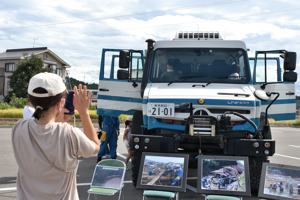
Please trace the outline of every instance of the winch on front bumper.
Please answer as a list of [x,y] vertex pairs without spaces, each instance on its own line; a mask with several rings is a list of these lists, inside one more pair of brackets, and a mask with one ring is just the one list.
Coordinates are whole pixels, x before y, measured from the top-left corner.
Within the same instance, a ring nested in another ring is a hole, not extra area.
[[246,131],[232,131],[232,127],[230,123],[227,123],[228,120],[224,119],[219,121],[213,116],[190,116],[186,121],[186,128],[184,133],[178,133],[178,131],[174,131],[174,135],[158,135],[146,134],[148,135],[131,134],[131,149],[135,151],[156,152],[174,153],[179,151],[209,154],[229,155],[248,156],[272,156],[275,152],[275,141],[270,139],[253,139],[252,134]]

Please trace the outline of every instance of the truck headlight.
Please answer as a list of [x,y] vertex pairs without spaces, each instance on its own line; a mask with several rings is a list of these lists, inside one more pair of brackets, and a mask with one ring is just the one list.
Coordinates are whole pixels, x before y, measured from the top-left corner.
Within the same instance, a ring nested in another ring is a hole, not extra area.
[[137,144],[135,145],[135,149],[139,149],[140,146]]

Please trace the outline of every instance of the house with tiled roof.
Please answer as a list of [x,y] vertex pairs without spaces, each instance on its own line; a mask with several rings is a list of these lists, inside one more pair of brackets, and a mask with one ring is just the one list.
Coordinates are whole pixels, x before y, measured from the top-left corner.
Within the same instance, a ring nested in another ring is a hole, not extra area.
[[70,68],[71,66],[56,54],[46,47],[38,47],[37,48],[33,48],[11,49],[7,49],[6,52],[0,53],[0,101],[3,102],[5,97],[10,89],[9,84],[9,78],[16,69],[17,65],[20,60],[24,59],[24,56],[28,56],[35,55],[39,57],[43,60],[44,67],[50,69],[52,73],[60,75],[65,82],[67,68]]

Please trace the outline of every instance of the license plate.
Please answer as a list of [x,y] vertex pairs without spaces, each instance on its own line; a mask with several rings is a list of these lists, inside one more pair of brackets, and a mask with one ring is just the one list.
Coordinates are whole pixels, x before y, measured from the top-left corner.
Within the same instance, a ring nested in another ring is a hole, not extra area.
[[154,116],[159,117],[157,116],[164,117],[174,117],[175,109],[175,104],[173,103],[148,103],[147,106],[147,116]]

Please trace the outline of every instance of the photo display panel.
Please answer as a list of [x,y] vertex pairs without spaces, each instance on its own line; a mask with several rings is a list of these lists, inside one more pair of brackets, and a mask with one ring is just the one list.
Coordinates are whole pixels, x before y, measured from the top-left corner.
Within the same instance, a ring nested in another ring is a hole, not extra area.
[[263,163],[259,193],[259,197],[263,197],[271,199],[300,199],[300,168],[298,167],[279,164],[269,163]]
[[171,191],[180,191],[184,192],[186,189],[186,182],[188,166],[188,154],[177,154],[169,153],[167,154],[163,153],[159,153],[143,152],[141,162],[137,184],[137,188],[148,189],[164,190]]
[[207,156],[199,155],[198,158],[198,172],[197,189],[198,193],[211,194],[235,195],[240,196],[249,196],[251,195],[248,157],[224,156]]

